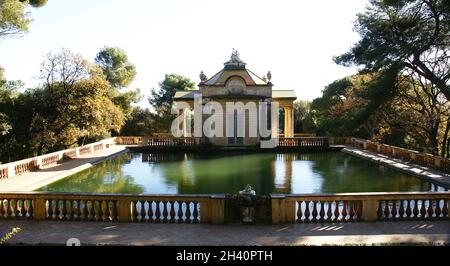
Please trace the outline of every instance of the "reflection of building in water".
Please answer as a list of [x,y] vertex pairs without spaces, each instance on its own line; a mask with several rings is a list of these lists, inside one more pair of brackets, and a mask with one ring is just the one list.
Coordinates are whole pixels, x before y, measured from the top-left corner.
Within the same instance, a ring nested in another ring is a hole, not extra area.
[[296,160],[296,154],[292,153],[286,153],[284,154],[277,154],[276,159],[272,163],[272,173],[275,178],[274,182],[275,184],[275,193],[291,193],[292,187],[292,181],[293,169],[292,165],[294,160]]
[[156,163],[169,162],[180,161],[187,160],[191,157],[190,156],[189,154],[179,153],[175,153],[171,154],[167,153],[143,153],[142,152],[141,157],[142,162]]

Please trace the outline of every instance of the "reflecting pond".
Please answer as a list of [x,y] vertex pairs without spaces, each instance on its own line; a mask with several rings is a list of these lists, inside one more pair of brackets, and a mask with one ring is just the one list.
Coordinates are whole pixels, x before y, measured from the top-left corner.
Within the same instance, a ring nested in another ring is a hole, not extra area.
[[272,153],[244,154],[205,154],[201,153],[191,154],[179,153],[175,154],[163,153],[158,154],[128,153],[100,163],[93,167],[41,188],[38,191],[115,193],[116,194],[198,194],[221,193],[235,193],[244,188],[246,184],[252,185],[258,194],[279,193],[289,194],[304,193],[380,192],[403,191],[417,191],[444,190],[444,188],[436,186],[413,176],[409,176],[391,169],[340,152],[310,153],[305,154],[293,153],[278,154]]

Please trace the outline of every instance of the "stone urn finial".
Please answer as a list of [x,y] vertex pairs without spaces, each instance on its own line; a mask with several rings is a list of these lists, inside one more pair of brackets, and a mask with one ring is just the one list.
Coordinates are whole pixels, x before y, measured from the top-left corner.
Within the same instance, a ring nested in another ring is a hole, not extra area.
[[268,70],[267,77],[268,81],[271,82],[272,76],[271,72],[269,71]]
[[205,82],[207,80],[207,76],[205,75],[203,71],[201,71],[199,76],[201,81],[201,82]]

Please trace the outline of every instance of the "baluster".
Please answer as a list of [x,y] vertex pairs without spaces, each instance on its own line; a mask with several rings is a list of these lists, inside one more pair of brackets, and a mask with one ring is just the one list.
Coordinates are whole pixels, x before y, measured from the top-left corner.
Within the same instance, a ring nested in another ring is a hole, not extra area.
[[75,200],[74,203],[77,207],[73,209],[72,219],[77,221],[81,221],[81,215],[80,200]]
[[55,212],[54,210],[56,220],[60,220],[61,218],[60,216],[61,212],[59,204],[60,206],[60,200],[56,199],[58,200],[55,200],[56,205],[55,208]]
[[21,211],[21,217],[25,219],[27,218],[27,209],[28,209],[26,205],[27,200],[21,200],[22,204]]
[[51,199],[47,200],[47,207],[48,217],[49,219],[53,219],[53,200],[49,200]]
[[438,198],[436,201],[436,205],[435,210],[436,218],[440,218],[441,212],[440,201]]
[[186,212],[185,214],[186,218],[185,223],[191,223],[191,216],[190,203],[188,200],[186,203]]
[[82,207],[82,211],[83,215],[82,220],[84,221],[88,221],[89,219],[88,203],[87,200],[83,200],[83,204],[81,205],[80,203],[80,207]]
[[434,210],[433,207],[433,200],[429,199],[428,202],[427,217],[428,219],[432,219],[433,217]]
[[155,213],[156,217],[155,218],[155,223],[157,223],[161,222],[161,218],[160,215],[161,217],[160,206],[160,201],[155,201],[156,205]]
[[0,217],[1,219],[6,217],[3,216],[5,215],[4,204],[4,200],[2,199],[0,199]]
[[75,214],[76,208],[74,207],[76,200],[70,200],[72,199],[68,200],[67,200],[69,204],[68,203],[68,207],[67,212],[68,212],[66,218],[68,220],[75,220],[74,217],[75,219]]
[[402,219],[400,220],[404,219],[405,210],[404,209],[404,202],[405,201],[401,200],[398,202],[400,203],[399,208],[399,219]]
[[425,206],[425,201],[423,198],[421,201],[421,206],[420,211],[421,219],[425,220],[425,217],[427,212]]
[[407,206],[406,213],[407,217],[405,218],[410,219],[411,219],[412,210],[411,209],[411,200],[406,200],[407,202]]
[[312,202],[305,200],[305,210],[304,214],[305,216],[304,223],[309,223],[310,221],[310,203]]
[[195,224],[199,223],[198,210],[198,202],[196,201],[193,202],[194,207],[193,216],[193,223]]
[[96,201],[94,200],[89,200],[89,203],[91,204],[88,205],[89,209],[90,219],[91,221],[95,221],[97,218],[96,205]]
[[141,200],[140,218],[141,216],[140,222],[145,222],[149,220],[146,219],[146,215],[145,204],[147,201],[143,200],[142,202]]
[[349,221],[351,222],[354,222],[354,206],[355,202],[353,201],[349,201],[350,205],[349,217]]
[[62,202],[62,210],[61,212],[62,216],[62,220],[67,220],[67,202],[68,201],[64,200],[59,201]]
[[327,222],[332,222],[332,210],[331,212],[332,205],[332,201],[327,201]]
[[26,212],[25,201],[27,200],[17,199],[16,202],[15,208],[16,218],[24,219],[26,216]]
[[14,218],[16,218],[16,219],[20,217],[19,215],[21,214],[20,205],[19,206],[20,200],[18,199],[13,200],[15,201],[14,210]]
[[153,202],[155,201],[150,200],[149,203],[148,215],[149,219],[148,222],[153,223],[151,222],[155,222],[156,218],[154,220],[153,217]]
[[334,221],[337,222],[339,221],[340,212],[339,209],[339,201],[337,200],[333,202],[335,203],[334,207]]
[[385,219],[390,219],[389,215],[390,213],[389,207],[389,203],[388,201],[384,201],[384,215]]
[[382,216],[383,216],[382,201],[378,201],[378,205],[377,214],[378,219],[383,219]]
[[177,216],[177,223],[182,223],[183,221],[182,203],[181,201],[177,201],[178,205]]
[[102,220],[103,213],[102,210],[102,206],[101,201],[95,200],[93,200],[92,207],[92,212],[94,215],[94,221],[98,222]]
[[313,201],[312,219],[311,221],[314,223],[318,222],[317,221],[317,213],[318,215],[317,208],[317,202],[315,201]]
[[90,220],[90,216],[89,205],[90,204],[88,200],[83,200],[83,219],[84,221],[88,221]]
[[348,221],[347,220],[347,202],[346,200],[342,200],[343,205],[342,212],[342,217],[341,221],[344,222]]
[[356,214],[357,216],[357,221],[360,221],[362,216],[362,201],[358,201],[356,202],[357,204]]
[[106,200],[102,202],[104,202],[104,208],[105,206],[104,213],[104,218],[103,220],[108,222],[111,221],[110,218],[111,213],[110,210],[110,201]]
[[[104,217],[103,205],[103,201],[99,200],[100,201],[96,201],[98,208],[97,216],[95,217],[97,217],[96,221],[103,221]],[[94,209],[95,211],[95,208]]]
[[392,217],[391,219],[395,220],[398,212],[397,209],[397,201],[395,200],[393,200],[392,203],[391,215]]
[[132,201],[133,205],[133,210],[132,208],[133,213],[132,218],[133,216],[133,222],[138,222],[138,214],[137,203],[139,202],[137,199],[136,201]]
[[34,215],[33,202],[30,198],[29,203],[29,204],[27,208],[28,214],[28,219],[33,219]]
[[324,201],[320,201],[321,209],[319,215],[319,222],[321,222],[321,224],[324,220],[325,213],[324,208]]
[[163,209],[162,214],[163,216],[162,221],[163,223],[167,223],[168,221],[168,216],[167,203],[166,201],[162,201]]
[[442,210],[443,217],[444,219],[448,217],[448,209],[447,205],[448,203],[447,199],[442,200],[444,201],[444,202]]
[[94,210],[96,214],[96,218],[95,221],[103,221],[103,217],[104,213],[103,208],[103,201],[99,200],[95,200]]
[[169,201],[170,207],[170,223],[175,223],[175,209],[174,211],[175,205],[175,201]]
[[11,218],[16,218],[18,214],[17,205],[17,199],[11,199]]
[[117,212],[117,204],[115,200],[111,201],[111,210],[110,214],[111,218],[110,218],[112,222],[114,222],[118,221]]
[[413,218],[418,218],[419,211],[418,206],[418,200],[416,200],[418,199],[414,200],[414,205],[413,214]]
[[303,222],[302,221],[302,211],[301,206],[302,202],[301,201],[297,201],[298,206],[297,213],[297,218],[296,222],[299,223]]
[[18,200],[16,199],[10,201],[13,201],[11,208],[12,210],[13,215],[14,213],[14,218],[17,218],[19,213],[19,207]]

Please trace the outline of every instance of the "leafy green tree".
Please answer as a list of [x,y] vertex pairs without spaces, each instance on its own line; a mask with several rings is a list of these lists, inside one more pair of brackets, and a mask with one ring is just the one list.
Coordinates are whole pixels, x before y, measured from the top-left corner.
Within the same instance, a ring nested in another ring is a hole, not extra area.
[[164,80],[158,84],[160,88],[158,90],[152,89],[151,91],[151,95],[149,98],[149,103],[153,106],[159,117],[159,122],[165,131],[169,130],[171,123],[175,116],[176,115],[171,114],[171,109],[173,102],[173,98],[176,92],[176,91],[191,90],[195,90],[196,86],[194,82],[188,78],[177,74],[166,74]]
[[134,79],[136,75],[136,69],[134,65],[128,61],[128,57],[126,53],[122,49],[115,47],[105,47],[100,50],[96,57],[95,61],[100,67],[103,71],[104,76],[107,81],[114,87],[119,89],[122,88],[127,87],[131,84]]
[[373,82],[377,83],[380,73],[376,74],[355,75],[333,82],[324,89],[322,97],[314,100],[312,106],[315,121],[318,123],[319,129],[331,135],[344,136],[351,136],[367,138],[385,143],[442,155],[447,157],[449,152],[448,148],[450,127],[449,123],[450,117],[450,104],[439,90],[431,83],[411,71],[410,75],[402,75],[397,78],[394,93],[390,95],[386,95],[379,107],[369,112],[367,110],[372,105],[373,91]]
[[41,7],[47,4],[48,0],[32,0],[26,1],[28,0],[20,0],[20,1],[25,3],[28,2],[31,6],[36,7],[36,8]]
[[313,133],[316,131],[316,127],[311,110],[311,102],[299,100],[294,102],[294,132],[303,133]]
[[95,59],[96,64],[102,69],[104,77],[110,84],[109,96],[115,104],[121,108],[127,118],[131,115],[133,109],[132,107],[132,103],[137,103],[142,99],[139,89],[132,90],[125,92],[121,92],[120,90],[130,85],[136,76],[136,69],[134,65],[128,61],[128,57],[125,51],[116,47],[105,47],[100,50]]
[[434,154],[439,154],[445,157],[448,153],[447,149],[450,112],[450,102],[446,101],[444,96],[439,89],[427,80],[422,78],[413,71],[409,71],[411,75],[401,75],[402,86],[399,87],[395,96],[391,101],[391,111],[379,110],[383,115],[383,121],[391,128],[399,132],[404,132],[405,137],[409,139],[404,143],[413,147],[411,148],[421,149]]
[[121,131],[121,135],[126,136],[148,136],[160,130],[158,126],[157,119],[157,115],[153,114],[149,109],[142,109],[138,107],[134,107],[130,117],[122,128]]
[[11,104],[17,96],[18,94],[17,92],[19,88],[23,87],[23,82],[19,81],[7,81],[4,77],[4,70],[0,65],[0,136],[4,136],[11,130],[12,126],[9,118],[7,114],[8,109],[10,109]]
[[112,131],[119,131],[124,122],[124,115],[121,109],[112,102],[108,95],[111,85],[103,78],[102,71],[79,56],[67,50],[64,50],[57,54],[48,54],[46,59],[41,68],[41,78],[45,81],[40,87],[28,90],[19,96],[10,116],[15,122],[10,136],[14,136],[16,141],[22,148],[22,157],[40,154],[82,144],[87,139],[100,138],[108,134]]
[[195,90],[196,86],[194,82],[188,78],[177,74],[166,74],[164,80],[159,83],[159,90],[151,89],[151,95],[149,98],[149,102],[155,109],[159,115],[165,115],[170,114],[174,96],[177,91],[191,90]]
[[371,0],[370,4],[364,13],[359,13],[355,28],[362,38],[349,52],[335,58],[336,63],[344,65],[360,65],[364,67],[363,71],[383,71],[385,76],[391,76],[384,84],[384,88],[391,88],[395,81],[395,77],[407,69],[411,70],[427,79],[443,93],[448,100],[450,100],[450,89],[449,85],[450,73],[449,67],[450,31],[450,0]]
[[371,103],[369,99],[373,96],[367,96],[367,91],[373,92],[372,87],[373,82],[379,77],[369,74],[365,75],[357,75],[337,80],[326,86],[323,92],[323,96],[313,100],[311,106],[313,115],[320,132],[334,136],[350,136],[372,138],[373,133],[376,128],[376,116],[374,111],[366,112]]
[[0,38],[4,38],[8,37],[19,36],[24,33],[28,31],[31,20],[28,18],[28,14],[25,10],[28,4],[36,8],[43,6],[47,3],[47,0],[30,0],[32,1],[24,0],[0,0]]

